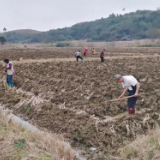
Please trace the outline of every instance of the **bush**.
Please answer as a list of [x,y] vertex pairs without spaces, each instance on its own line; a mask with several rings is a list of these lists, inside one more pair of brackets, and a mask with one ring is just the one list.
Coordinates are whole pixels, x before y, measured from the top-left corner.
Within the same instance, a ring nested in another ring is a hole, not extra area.
[[64,42],[60,42],[56,44],[56,47],[69,47],[70,45],[70,43]]
[[140,45],[137,47],[157,47],[156,44],[142,44],[144,45]]
[[132,40],[130,36],[128,35],[126,36],[122,38],[121,37],[121,41],[131,41]]
[[1,36],[0,38],[0,42],[3,46],[6,42],[6,41],[5,37]]

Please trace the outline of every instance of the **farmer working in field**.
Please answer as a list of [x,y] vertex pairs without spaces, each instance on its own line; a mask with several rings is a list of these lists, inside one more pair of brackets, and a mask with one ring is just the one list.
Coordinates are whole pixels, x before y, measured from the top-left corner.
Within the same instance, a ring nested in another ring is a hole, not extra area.
[[81,61],[84,62],[82,56],[81,58],[81,54],[80,50],[76,52],[75,55],[77,61],[77,63],[79,59],[83,60]]
[[4,59],[4,60],[6,67],[4,71],[3,72],[3,73],[7,73],[7,77],[6,81],[9,86],[12,87],[13,87],[13,76],[15,73],[15,72],[13,68],[13,64],[8,60],[10,59]]
[[84,56],[86,56],[87,52],[87,47],[84,51]]
[[134,94],[134,97],[128,99],[128,113],[131,114],[135,114],[135,108],[136,102],[138,98],[140,88],[140,84],[137,80],[136,78],[131,75],[126,76],[122,76],[118,74],[114,76],[118,83],[121,83],[123,88],[124,88],[123,92],[120,96],[119,98],[122,99],[128,90],[128,96],[133,96]]
[[101,61],[102,62],[104,62],[104,54],[105,50],[104,48],[100,55]]
[[95,55],[95,48],[92,49],[92,54]]

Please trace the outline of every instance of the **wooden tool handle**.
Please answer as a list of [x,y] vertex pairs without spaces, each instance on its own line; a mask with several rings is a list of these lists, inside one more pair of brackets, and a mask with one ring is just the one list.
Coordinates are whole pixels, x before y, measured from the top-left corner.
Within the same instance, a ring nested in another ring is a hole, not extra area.
[[[135,97],[135,95],[131,96],[129,96],[119,99],[121,98],[111,100],[107,102],[111,102],[124,100],[126,99]],[[143,93],[141,94],[139,94],[138,97],[142,95],[146,95]]]

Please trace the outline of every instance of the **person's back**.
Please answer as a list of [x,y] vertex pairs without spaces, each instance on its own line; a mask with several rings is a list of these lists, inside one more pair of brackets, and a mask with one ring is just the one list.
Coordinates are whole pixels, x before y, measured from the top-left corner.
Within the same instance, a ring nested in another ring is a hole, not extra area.
[[93,47],[92,52],[92,54],[95,54],[95,49]]
[[123,78],[122,87],[128,89],[128,90],[132,90],[132,86],[133,87],[139,82],[137,80],[134,76],[130,75],[125,75],[127,76],[123,76]]
[[81,53],[82,52],[78,51],[74,54],[77,56],[81,56]]
[[14,70],[12,62],[10,62],[6,65],[6,69],[7,75],[13,75],[14,74]]
[[77,60],[78,63],[78,59],[84,60],[83,59],[81,56],[81,52],[79,51],[78,50],[75,54],[75,56]]

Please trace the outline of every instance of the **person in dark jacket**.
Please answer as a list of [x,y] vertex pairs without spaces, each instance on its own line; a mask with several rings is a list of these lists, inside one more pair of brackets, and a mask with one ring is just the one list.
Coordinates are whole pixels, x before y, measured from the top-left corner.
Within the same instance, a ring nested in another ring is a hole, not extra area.
[[104,54],[105,50],[104,48],[100,55],[101,61],[102,62],[104,62]]

